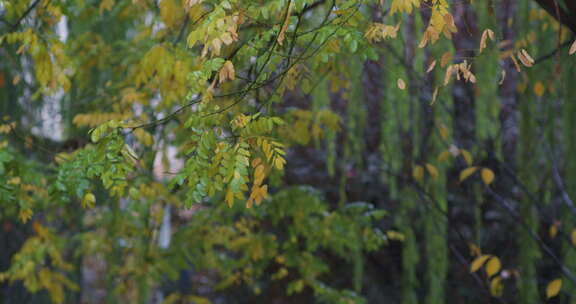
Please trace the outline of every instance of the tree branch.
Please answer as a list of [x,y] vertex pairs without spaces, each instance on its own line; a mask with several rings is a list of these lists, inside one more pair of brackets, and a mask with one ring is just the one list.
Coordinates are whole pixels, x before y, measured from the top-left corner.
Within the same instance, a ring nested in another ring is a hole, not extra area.
[[18,19],[15,23],[11,25],[11,30],[9,31],[13,31],[17,29],[17,28],[20,24],[31,12],[40,2],[40,0],[35,0],[27,9]]
[[[570,5],[567,7],[571,10],[567,12],[558,5],[557,0],[535,0],[539,5],[558,21],[562,24],[568,27],[574,33],[576,33],[576,12],[574,5]],[[568,0],[568,3],[575,0]]]
[[551,58],[563,49],[569,46],[573,41],[574,40],[569,40],[561,44],[555,49],[549,53],[537,58],[534,63],[535,65],[550,58]]

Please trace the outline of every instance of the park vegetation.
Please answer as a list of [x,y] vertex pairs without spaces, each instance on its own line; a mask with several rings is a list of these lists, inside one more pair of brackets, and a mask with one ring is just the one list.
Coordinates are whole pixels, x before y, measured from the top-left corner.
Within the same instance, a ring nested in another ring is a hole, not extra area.
[[576,2],[569,0],[0,0],[0,303],[428,303],[576,303],[576,55]]

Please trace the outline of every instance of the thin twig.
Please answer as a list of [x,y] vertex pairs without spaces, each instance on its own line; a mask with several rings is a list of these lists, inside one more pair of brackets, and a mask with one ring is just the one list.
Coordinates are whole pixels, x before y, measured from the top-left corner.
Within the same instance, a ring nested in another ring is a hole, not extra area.
[[40,0],[35,0],[27,9],[18,19],[11,27],[11,31],[13,31],[17,29],[17,28],[20,24],[31,12],[40,2]]

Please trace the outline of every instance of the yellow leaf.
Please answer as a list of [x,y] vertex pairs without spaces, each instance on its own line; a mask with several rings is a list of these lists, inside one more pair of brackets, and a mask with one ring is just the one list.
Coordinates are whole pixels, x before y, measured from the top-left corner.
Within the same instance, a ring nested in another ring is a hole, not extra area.
[[21,76],[20,75],[16,75],[12,80],[12,84],[15,85],[16,85],[20,82],[21,78]]
[[555,279],[548,284],[546,288],[546,294],[547,298],[551,298],[556,296],[560,292],[562,285],[562,280],[560,279]]
[[275,168],[279,170],[283,170],[284,166],[286,162],[284,159],[284,158],[277,156],[279,157],[275,157],[274,162],[274,164]]
[[286,258],[284,256],[280,255],[278,257],[277,255],[275,259],[276,261],[276,262],[280,264],[284,264],[286,262]]
[[465,169],[461,171],[459,179],[461,183],[463,181],[470,176],[475,173],[478,168],[478,167],[473,166],[475,167],[470,167]]
[[225,197],[225,200],[229,207],[232,207],[234,203],[234,192],[232,190],[228,190]]
[[465,161],[468,166],[471,166],[473,162],[473,157],[472,159],[471,153],[464,149],[460,149],[460,151],[459,151],[462,155]]
[[42,226],[39,221],[34,221],[33,224],[33,228],[37,235],[42,238],[44,239],[48,238],[50,233],[47,227]]
[[446,38],[451,39],[453,33],[457,32],[453,16],[449,13],[448,6],[448,2],[445,0],[437,0],[430,4],[432,13],[430,17],[430,21],[426,29],[422,39],[419,45],[419,49],[425,47],[429,42],[433,44],[439,39],[442,33]]
[[576,39],[572,44],[569,50],[569,55],[574,55],[572,54],[576,53]]
[[14,177],[10,178],[7,182],[8,184],[15,185],[19,185],[21,182],[21,178],[19,177]]
[[278,272],[272,275],[272,279],[274,280],[278,280],[283,278],[287,276],[289,274],[287,269],[284,267],[282,267]]
[[443,124],[442,123],[438,125],[438,127],[439,133],[442,138],[442,139],[447,140],[449,135],[449,131],[447,127]]
[[254,184],[257,185],[261,185],[265,177],[265,169],[263,165],[260,165],[256,167],[254,171]]
[[403,233],[396,231],[392,230],[388,230],[386,233],[388,239],[393,240],[399,241],[403,242],[405,240],[405,236]]
[[472,243],[469,243],[470,254],[473,256],[480,256],[481,254],[481,249],[476,245]]
[[405,12],[409,14],[412,12],[413,7],[417,8],[421,5],[419,0],[393,0],[391,5],[390,12],[392,15],[396,12]]
[[173,0],[162,0],[159,5],[161,18],[164,23],[169,27],[171,27],[175,25],[182,14],[182,10],[180,6]]
[[397,85],[399,89],[404,90],[406,87],[406,85],[404,81],[400,78],[397,81]]
[[93,208],[95,204],[96,200],[94,194],[89,192],[90,193],[86,193],[83,198],[81,203],[83,208]]
[[[218,55],[220,54],[222,47],[223,42],[221,39],[217,38],[216,38],[214,39],[213,39],[211,44],[212,48],[213,54]],[[203,58],[207,53],[207,51],[206,52],[206,53],[203,53],[202,56]],[[207,50],[206,45],[205,48]]]
[[576,228],[572,230],[571,235],[571,241],[574,246],[576,246]]
[[487,262],[486,267],[486,272],[489,277],[491,277],[500,271],[501,267],[501,263],[499,259],[499,258],[494,256]]
[[439,162],[443,162],[449,159],[450,155],[451,155],[450,151],[446,150],[442,152],[438,155],[438,158],[437,158]]
[[418,165],[414,167],[412,174],[414,179],[418,181],[422,181],[424,174],[424,170],[422,166],[421,166]]
[[114,0],[103,0],[100,4],[99,9],[99,13],[102,14],[104,10],[106,10],[110,11],[114,5]]
[[555,238],[558,232],[558,227],[554,224],[549,227],[549,235],[551,239]]
[[470,268],[470,272],[472,273],[478,271],[485,263],[488,259],[492,257],[491,255],[482,255],[478,257],[471,263]]
[[220,70],[219,75],[219,83],[225,82],[227,80],[234,80],[235,78],[235,70],[233,65],[231,61],[227,60],[224,64]]
[[152,135],[148,132],[144,130],[141,128],[134,130],[133,134],[142,144],[148,147],[153,145],[154,141],[154,139]]
[[429,173],[434,179],[438,177],[439,175],[438,171],[435,166],[434,166],[430,164],[425,164],[426,168]]
[[490,291],[491,295],[495,297],[499,297],[502,296],[503,290],[502,278],[499,276],[494,278],[490,281]]
[[481,176],[483,181],[486,185],[490,185],[493,181],[495,176],[492,170],[487,168],[483,168],[481,171]]
[[397,24],[396,26],[381,24],[383,23],[372,23],[368,28],[364,36],[366,39],[372,43],[381,41],[387,38],[396,38],[398,30],[399,30],[400,24]]
[[258,194],[255,199],[255,202],[257,206],[261,204],[262,200],[267,197],[268,194],[267,189],[267,185],[264,185],[258,189]]
[[534,92],[538,97],[542,97],[545,91],[545,88],[542,82],[538,81],[534,86]]
[[21,221],[21,222],[25,223],[31,218],[33,213],[31,209],[29,208],[25,208],[27,209],[21,209],[19,212],[19,218]]

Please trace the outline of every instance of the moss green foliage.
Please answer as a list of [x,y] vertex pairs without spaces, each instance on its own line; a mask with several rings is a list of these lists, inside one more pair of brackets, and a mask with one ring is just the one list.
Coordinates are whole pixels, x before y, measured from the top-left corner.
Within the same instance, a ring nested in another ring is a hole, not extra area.
[[[183,227],[175,236],[175,243],[201,244],[201,246],[176,246],[168,253],[171,257],[170,261],[181,261],[181,267],[185,268],[189,263],[197,270],[215,270],[219,278],[218,288],[225,288],[232,285],[238,285],[253,289],[258,293],[263,292],[275,285],[282,285],[288,295],[309,290],[319,302],[334,303],[362,302],[358,294],[351,290],[338,290],[322,281],[322,277],[333,267],[347,268],[351,272],[356,252],[371,252],[376,250],[384,243],[386,238],[380,230],[372,228],[374,221],[381,219],[385,213],[380,210],[374,210],[372,206],[360,203],[352,204],[331,212],[327,211],[328,206],[312,188],[289,188],[273,195],[270,202],[258,208],[248,209],[236,207],[232,208],[221,206],[200,211],[189,225]],[[343,280],[353,280],[349,275]]]

